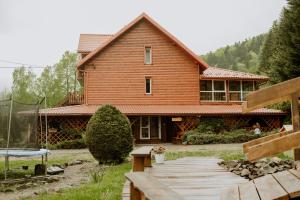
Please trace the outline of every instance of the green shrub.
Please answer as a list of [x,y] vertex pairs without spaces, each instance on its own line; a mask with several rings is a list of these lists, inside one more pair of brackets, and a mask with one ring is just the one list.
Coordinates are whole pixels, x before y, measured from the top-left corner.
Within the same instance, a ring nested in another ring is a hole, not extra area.
[[52,148],[57,149],[79,149],[86,148],[87,146],[83,138],[79,138],[81,139],[68,140],[60,142],[52,146],[55,146]]
[[75,129],[68,129],[64,128],[60,130],[59,133],[61,135],[68,135],[68,137],[70,137],[74,139],[81,139],[83,134],[82,133],[82,132]]
[[99,163],[121,163],[129,154],[132,150],[133,146],[133,138],[130,123],[127,117],[114,107],[110,105],[103,106],[92,116],[87,125],[86,134],[86,142],[90,152]]
[[190,131],[185,134],[184,141],[188,144],[196,145],[199,144],[217,144],[238,143],[242,143],[265,136],[270,134],[272,133],[264,133],[260,135],[255,135],[252,131],[250,132],[243,129],[236,129],[238,130],[228,131],[219,134],[207,133],[201,133],[196,130]]
[[213,117],[201,117],[200,120],[200,122],[197,128],[195,129],[199,132],[204,133],[219,133],[225,130],[224,126],[225,127],[223,118]]

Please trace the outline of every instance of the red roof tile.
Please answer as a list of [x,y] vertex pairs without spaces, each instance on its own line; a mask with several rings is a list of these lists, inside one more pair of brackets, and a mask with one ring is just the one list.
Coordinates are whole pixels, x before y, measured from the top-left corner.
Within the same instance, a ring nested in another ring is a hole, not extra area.
[[101,45],[102,45],[112,37],[114,36],[110,34],[80,34],[79,42],[77,51],[80,53],[84,52],[88,53],[94,50]]
[[[231,115],[242,114],[242,105],[115,105],[121,112],[127,115],[188,115],[215,115],[219,114],[226,115]],[[46,114],[49,116],[61,116],[84,115],[92,115],[99,107],[99,105],[77,105],[73,106],[60,107],[47,109],[41,109],[40,112],[42,115]],[[263,108],[262,109],[258,109],[243,115],[271,115],[269,114],[278,115],[286,114],[279,110]]]
[[267,81],[269,78],[266,76],[258,75],[250,73],[243,72],[226,69],[215,67],[209,67],[202,73],[204,74],[200,75],[200,78],[207,79],[237,79],[250,80]]

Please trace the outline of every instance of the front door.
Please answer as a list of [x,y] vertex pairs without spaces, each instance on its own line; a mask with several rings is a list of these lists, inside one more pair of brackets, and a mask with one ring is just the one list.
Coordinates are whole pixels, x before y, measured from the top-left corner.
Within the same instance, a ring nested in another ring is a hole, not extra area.
[[140,119],[140,139],[161,139],[161,117],[155,116],[141,116]]

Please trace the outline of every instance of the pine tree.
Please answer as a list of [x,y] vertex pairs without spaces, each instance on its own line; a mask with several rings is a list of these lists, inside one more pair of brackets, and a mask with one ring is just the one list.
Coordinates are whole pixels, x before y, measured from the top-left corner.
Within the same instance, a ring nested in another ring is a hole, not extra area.
[[271,82],[275,83],[283,81],[294,78],[300,76],[300,0],[288,0],[288,4],[286,8],[283,9],[280,19],[277,23],[275,22],[269,33],[263,48],[261,57],[260,62],[260,69],[265,70],[270,77],[271,78]]

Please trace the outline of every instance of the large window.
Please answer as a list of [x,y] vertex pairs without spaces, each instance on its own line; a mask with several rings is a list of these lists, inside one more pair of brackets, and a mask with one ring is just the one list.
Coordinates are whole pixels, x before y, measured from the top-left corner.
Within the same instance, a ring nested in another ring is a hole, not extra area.
[[221,80],[222,81],[216,80],[201,80],[200,83],[200,100],[205,101],[226,101],[226,86],[225,81]]
[[150,47],[145,47],[145,64],[152,64],[152,48]]
[[253,81],[229,81],[229,101],[244,101],[247,94],[250,92],[255,90],[255,85]]

